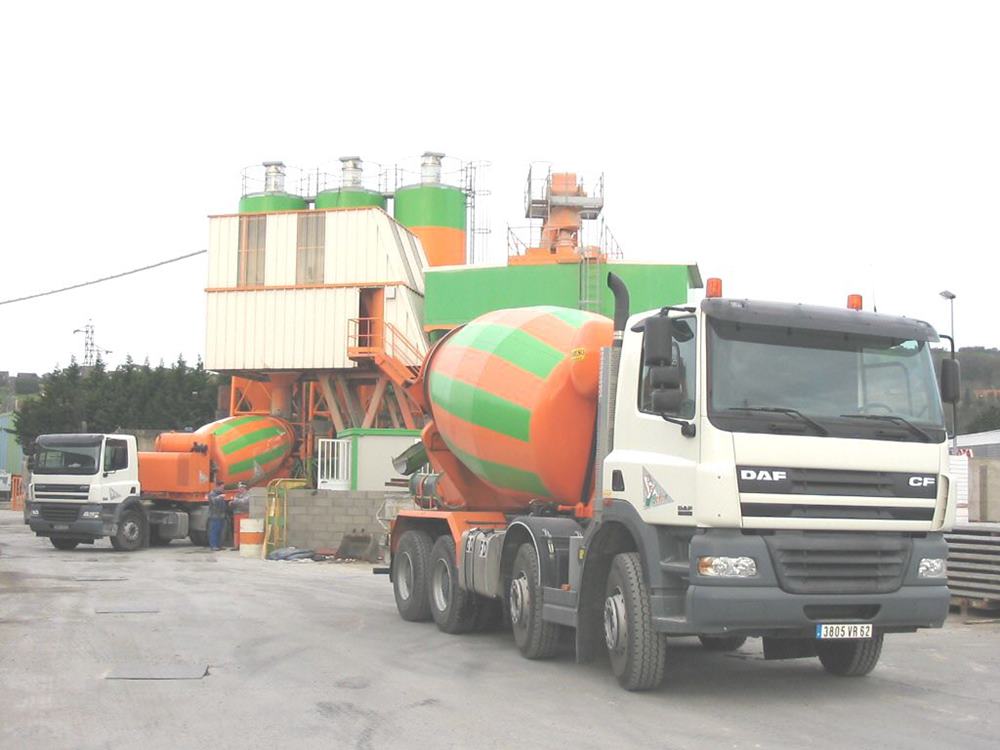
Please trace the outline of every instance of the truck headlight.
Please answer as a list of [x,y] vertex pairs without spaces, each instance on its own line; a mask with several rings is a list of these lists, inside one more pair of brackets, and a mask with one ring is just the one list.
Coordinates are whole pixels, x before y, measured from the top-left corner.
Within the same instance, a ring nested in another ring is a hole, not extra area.
[[30,515],[33,516],[39,516],[40,514],[40,509],[36,507],[32,507],[30,510]]
[[919,563],[918,570],[918,576],[922,578],[941,578],[946,576],[947,571],[946,560],[941,558],[922,558]]
[[736,557],[713,556],[699,557],[698,566],[698,571],[700,575],[715,577],[737,577],[741,578],[757,576],[756,562],[753,558],[744,556]]

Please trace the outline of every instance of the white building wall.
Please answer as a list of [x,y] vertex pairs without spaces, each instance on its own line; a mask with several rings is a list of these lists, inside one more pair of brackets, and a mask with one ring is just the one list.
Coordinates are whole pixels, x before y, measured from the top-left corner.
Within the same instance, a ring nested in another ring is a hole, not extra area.
[[276,289],[237,289],[239,216],[226,216],[210,218],[209,289],[208,298],[205,367],[216,370],[335,369],[356,366],[347,356],[349,319],[359,317],[359,287],[385,286],[385,317],[423,354],[428,349],[420,323],[423,313],[423,269],[426,263],[419,241],[380,209],[326,211],[324,270],[324,286],[293,288],[296,282],[296,238],[299,213],[267,214],[264,285]]
[[211,217],[209,226],[210,232],[208,251],[208,288],[214,288],[236,287],[237,282],[238,245],[239,231],[239,218],[235,216]]
[[420,439],[415,435],[393,435],[365,434],[357,436],[357,468],[356,489],[360,491],[385,491],[386,481],[399,475],[392,466],[392,460]]
[[298,214],[292,213],[267,215],[264,286],[289,286],[296,284],[296,247]]

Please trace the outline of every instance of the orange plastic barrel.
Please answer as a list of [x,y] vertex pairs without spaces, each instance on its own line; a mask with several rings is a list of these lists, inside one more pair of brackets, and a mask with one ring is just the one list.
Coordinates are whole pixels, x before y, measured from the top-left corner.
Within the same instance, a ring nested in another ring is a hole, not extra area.
[[496,491],[487,508],[470,503],[468,510],[525,510],[532,498],[569,504],[580,501],[585,484],[594,431],[601,348],[612,344],[612,321],[598,314],[551,306],[499,310],[481,316],[444,339],[432,352],[427,366],[427,396],[435,424],[447,447],[470,471]]

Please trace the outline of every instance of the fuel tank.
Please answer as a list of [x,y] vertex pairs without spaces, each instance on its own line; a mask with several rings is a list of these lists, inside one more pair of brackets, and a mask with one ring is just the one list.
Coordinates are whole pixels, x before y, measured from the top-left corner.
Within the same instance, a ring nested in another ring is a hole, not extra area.
[[598,314],[551,306],[499,310],[483,315],[448,335],[430,352],[424,367],[425,398],[435,425],[446,446],[464,466],[496,492],[488,498],[468,499],[468,510],[520,511],[534,499],[572,505],[582,500],[594,435],[601,348],[612,344],[612,321]]
[[294,432],[290,425],[280,418],[264,415],[243,415],[229,417],[210,423],[191,433],[163,433],[156,438],[155,452],[160,454],[205,452],[216,469],[216,477],[232,488],[240,481],[252,486],[264,484],[278,472],[289,457],[294,445]]

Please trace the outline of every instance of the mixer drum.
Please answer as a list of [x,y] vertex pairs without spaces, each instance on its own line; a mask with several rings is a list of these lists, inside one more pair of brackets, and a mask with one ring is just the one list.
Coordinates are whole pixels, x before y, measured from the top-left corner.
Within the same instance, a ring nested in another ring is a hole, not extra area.
[[277,473],[290,456],[294,443],[294,433],[290,425],[276,417],[265,415],[242,415],[228,417],[208,424],[192,433],[163,433],[156,440],[155,449],[159,452],[191,452],[197,444],[207,446],[216,469],[216,476],[231,488],[241,481],[252,486],[262,485]]
[[582,500],[595,425],[600,349],[612,343],[612,321],[598,314],[551,306],[498,310],[477,318],[444,339],[430,354],[426,367],[427,400],[436,426],[447,446],[468,469],[498,493],[491,508],[469,506],[469,510],[516,510],[526,508],[532,498],[572,504]]

